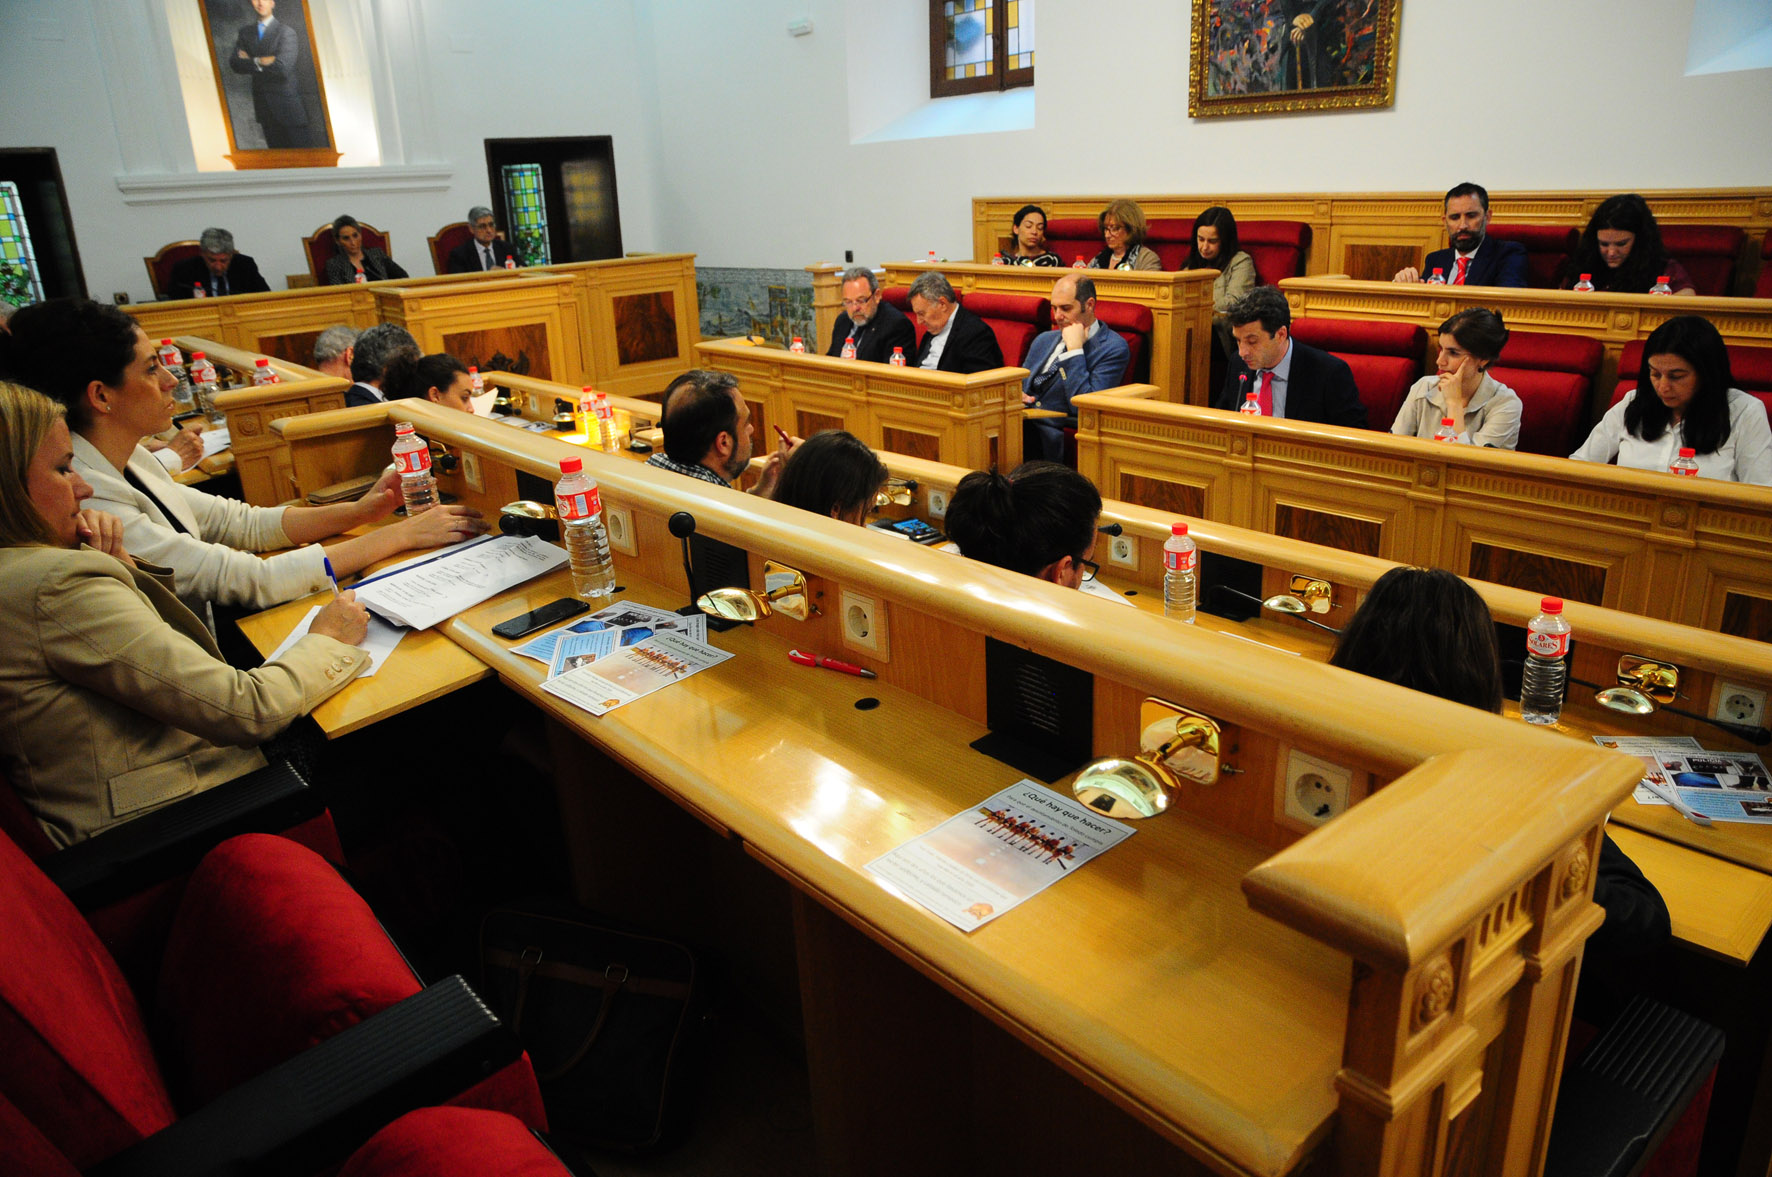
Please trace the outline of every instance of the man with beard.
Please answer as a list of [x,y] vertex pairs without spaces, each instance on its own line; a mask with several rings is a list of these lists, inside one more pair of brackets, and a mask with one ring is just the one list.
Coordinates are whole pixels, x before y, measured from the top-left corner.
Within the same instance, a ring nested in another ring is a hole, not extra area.
[[1393,280],[1400,283],[1420,283],[1437,269],[1447,284],[1476,286],[1525,287],[1527,283],[1527,254],[1519,243],[1486,238],[1486,230],[1489,220],[1489,199],[1486,188],[1467,181],[1448,191],[1444,200],[1444,216],[1452,248],[1429,252],[1421,270],[1409,266],[1398,271]]
[[915,332],[909,320],[899,309],[882,299],[874,272],[865,267],[853,267],[842,272],[840,286],[844,311],[837,318],[826,356],[841,356],[846,341],[853,339],[856,360],[889,364],[894,347],[901,348],[908,364],[916,352]]
[[[697,369],[679,375],[665,391],[661,424],[664,437],[664,452],[648,458],[649,465],[722,486],[729,486],[744,471],[753,454],[753,431],[748,404],[739,392],[737,378],[730,373]],[[785,439],[771,456],[751,493],[771,497],[786,457],[799,439]]]

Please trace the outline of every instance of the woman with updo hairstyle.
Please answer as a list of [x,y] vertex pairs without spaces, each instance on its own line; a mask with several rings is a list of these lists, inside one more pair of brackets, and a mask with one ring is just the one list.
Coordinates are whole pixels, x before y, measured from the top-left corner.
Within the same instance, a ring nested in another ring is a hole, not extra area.
[[819,432],[791,449],[771,498],[778,502],[849,523],[863,525],[876,497],[890,473],[867,444],[853,434],[838,429]]
[[1096,487],[1077,471],[1053,461],[1030,461],[1019,466],[1008,475],[975,471],[961,479],[950,499],[945,521],[949,536],[965,556],[1074,589],[1095,576],[1093,557],[1102,502]]
[[1703,316],[1672,317],[1654,330],[1646,342],[1635,388],[1609,409],[1571,458],[1666,472],[1683,447],[1694,449],[1699,476],[1772,486],[1772,435],[1765,403],[1734,386],[1728,351],[1717,329]]
[[425,399],[443,406],[472,414],[472,378],[466,366],[457,358],[447,353],[435,353],[420,357],[398,355],[384,371],[382,389],[388,400],[408,398]]
[[1061,266],[1063,261],[1046,246],[1046,231],[1047,217],[1045,211],[1037,205],[1027,204],[1016,211],[1012,222],[1015,241],[1009,253],[1003,256],[1004,263],[1011,265],[1046,267]]
[[1521,399],[1511,388],[1497,381],[1487,372],[1500,355],[1510,335],[1499,313],[1485,308],[1471,308],[1457,313],[1440,324],[1436,374],[1422,377],[1411,387],[1390,429],[1395,435],[1433,439],[1444,419],[1451,418],[1458,443],[1510,450],[1517,447],[1523,410]]
[[1694,284],[1684,268],[1667,254],[1656,219],[1646,201],[1635,193],[1610,196],[1598,206],[1580,237],[1575,251],[1559,270],[1559,288],[1568,290],[1586,273],[1595,291],[1646,295],[1659,278],[1666,275],[1672,295],[1696,295]]
[[338,251],[328,259],[323,269],[322,285],[350,284],[359,281],[375,281],[407,278],[409,274],[381,249],[364,246],[360,226],[353,216],[343,215],[333,221],[332,232]]
[[1163,267],[1159,256],[1143,244],[1148,232],[1148,223],[1142,208],[1132,200],[1123,198],[1112,201],[1098,216],[1098,227],[1105,243],[1104,247],[1085,268],[1123,270],[1161,271]]

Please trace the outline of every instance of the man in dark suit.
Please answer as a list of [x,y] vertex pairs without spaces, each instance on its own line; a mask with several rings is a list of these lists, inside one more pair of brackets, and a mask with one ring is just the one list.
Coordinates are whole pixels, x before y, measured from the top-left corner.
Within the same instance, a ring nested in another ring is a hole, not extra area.
[[841,356],[846,341],[853,338],[857,360],[889,364],[895,347],[901,348],[908,366],[917,352],[915,332],[910,320],[897,308],[881,298],[877,280],[872,271],[865,267],[852,267],[841,274],[841,289],[844,311],[838,316],[826,355]]
[[204,230],[199,239],[199,255],[182,260],[173,266],[168,277],[168,288],[163,293],[166,299],[178,299],[268,292],[269,286],[260,273],[253,258],[236,252],[233,235],[227,230],[212,227]]
[[1437,269],[1448,285],[1525,287],[1527,283],[1527,253],[1519,243],[1486,238],[1486,229],[1489,222],[1489,195],[1484,187],[1467,181],[1449,190],[1444,200],[1444,216],[1451,248],[1429,252],[1421,270],[1406,266],[1394,276],[1394,281],[1402,283],[1422,282]]
[[1258,287],[1225,311],[1239,355],[1229,363],[1224,388],[1213,407],[1233,411],[1239,410],[1249,394],[1254,394],[1264,416],[1361,428],[1367,427],[1367,413],[1347,364],[1336,356],[1293,340],[1290,335],[1290,309],[1282,294],[1274,287]]
[[297,29],[274,18],[275,0],[249,0],[257,20],[241,27],[237,34],[234,55],[229,64],[233,72],[251,75],[255,117],[260,125],[269,148],[305,148],[311,146],[307,111],[298,89],[296,72],[303,36]]
[[[1130,347],[1119,334],[1098,321],[1094,313],[1096,298],[1093,280],[1080,272],[1059,278],[1050,296],[1053,329],[1036,337],[1030,346],[1026,362],[1029,373],[1023,385],[1023,405],[1070,414],[1072,397],[1122,385],[1130,359]],[[1062,462],[1064,454],[1063,418],[1035,418],[1024,422],[1024,453]]]
[[445,272],[453,274],[506,268],[507,258],[520,267],[523,261],[509,243],[498,237],[496,221],[492,210],[484,206],[477,206],[469,210],[467,218],[472,238],[451,250],[447,258]]
[[351,376],[355,382],[345,393],[346,408],[383,402],[387,399],[381,387],[386,370],[397,357],[406,356],[415,359],[422,354],[414,337],[401,325],[383,323],[370,326],[357,337],[352,351]]
[[909,299],[912,310],[926,331],[915,359],[915,366],[960,374],[969,374],[1005,366],[1000,345],[989,326],[959,305],[959,299],[948,280],[938,272],[929,271],[920,275],[909,288]]

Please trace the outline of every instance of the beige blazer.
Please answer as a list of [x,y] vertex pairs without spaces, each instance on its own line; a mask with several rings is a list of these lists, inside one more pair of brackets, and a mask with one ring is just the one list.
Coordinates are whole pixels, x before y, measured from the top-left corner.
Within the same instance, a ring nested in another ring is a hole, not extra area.
[[133,569],[95,550],[31,546],[0,549],[0,768],[57,845],[68,845],[173,800],[229,780],[266,763],[257,747],[368,667],[365,652],[323,636],[306,635],[275,661],[251,672],[240,671],[223,661],[208,628],[172,594],[163,569]]

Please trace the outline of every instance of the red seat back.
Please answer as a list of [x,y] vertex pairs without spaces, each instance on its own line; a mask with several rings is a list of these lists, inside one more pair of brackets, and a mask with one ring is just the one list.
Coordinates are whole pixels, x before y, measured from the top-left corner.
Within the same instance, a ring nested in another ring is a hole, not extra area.
[[448,224],[439,229],[437,234],[427,239],[433,263],[434,273],[440,275],[447,273],[447,264],[449,256],[454,249],[473,238],[470,224],[464,220]]
[[1097,299],[1094,313],[1104,325],[1118,333],[1128,344],[1130,357],[1123,383],[1144,383],[1149,381],[1149,340],[1155,321],[1150,308],[1136,304]]
[[1310,250],[1312,235],[1310,226],[1302,222],[1290,221],[1251,221],[1238,223],[1238,247],[1250,255],[1262,284],[1274,285],[1284,278],[1302,276],[1305,272]]
[[1754,298],[1772,298],[1772,232],[1768,232],[1763,239],[1760,251],[1761,267],[1753,292]]
[[1029,347],[1036,336],[1050,328],[1050,305],[1047,299],[1030,296],[976,291],[963,297],[962,304],[967,310],[983,319],[996,335],[1006,366],[1022,366]]
[[1664,245],[1670,257],[1680,262],[1692,279],[1695,290],[1700,296],[1726,296],[1733,293],[1733,279],[1745,236],[1744,230],[1733,226],[1663,225],[1661,231]]
[[1292,322],[1291,335],[1300,342],[1331,352],[1348,363],[1368,415],[1368,428],[1388,432],[1411,386],[1419,376],[1427,335],[1419,325],[1393,322],[1315,318],[1299,318]]
[[[1759,398],[1772,410],[1772,347],[1755,347],[1740,345],[1726,345],[1734,386]],[[1618,381],[1609,403],[1615,405],[1629,392],[1636,388],[1644,351],[1644,341],[1634,340],[1625,344],[1619,360]]]
[[[326,263],[339,251],[333,234],[331,221],[319,227],[312,235],[302,239],[304,251],[309,261],[311,273],[316,283],[323,282]],[[378,249],[391,256],[391,237],[386,233],[365,222],[358,221],[358,227],[364,249]]]
[[1566,226],[1512,224],[1495,224],[1488,225],[1487,236],[1520,244],[1527,252],[1528,287],[1545,289],[1556,288],[1558,270],[1577,245],[1580,235],[1578,228]]
[[[882,287],[880,292],[883,301],[889,303],[905,314],[912,324],[914,332],[916,346],[920,348],[925,332],[922,323],[912,312],[908,298],[909,286],[904,286]],[[914,356],[907,356],[907,361],[914,359]]]
[[1604,348],[1598,341],[1585,336],[1555,333],[1515,331],[1511,334],[1494,368],[1526,369],[1575,373],[1591,381],[1598,371],[1604,356]]
[[1157,218],[1149,221],[1145,245],[1159,255],[1164,270],[1173,271],[1179,270],[1188,257],[1192,247],[1194,218]]
[[1521,430],[1517,450],[1562,457],[1574,451],[1585,437],[1592,382],[1603,360],[1604,350],[1599,342],[1588,337],[1557,333],[1513,332],[1498,361],[1489,369],[1490,376],[1517,392],[1522,402]]
[[151,287],[156,299],[163,299],[168,296],[172,269],[187,259],[201,255],[200,243],[196,240],[186,240],[170,243],[163,247],[154,256],[143,258],[150,275]]
[[1105,242],[1100,233],[1096,217],[1049,218],[1047,225],[1047,248],[1056,254],[1064,265],[1070,265],[1080,256],[1086,263],[1105,247]]

